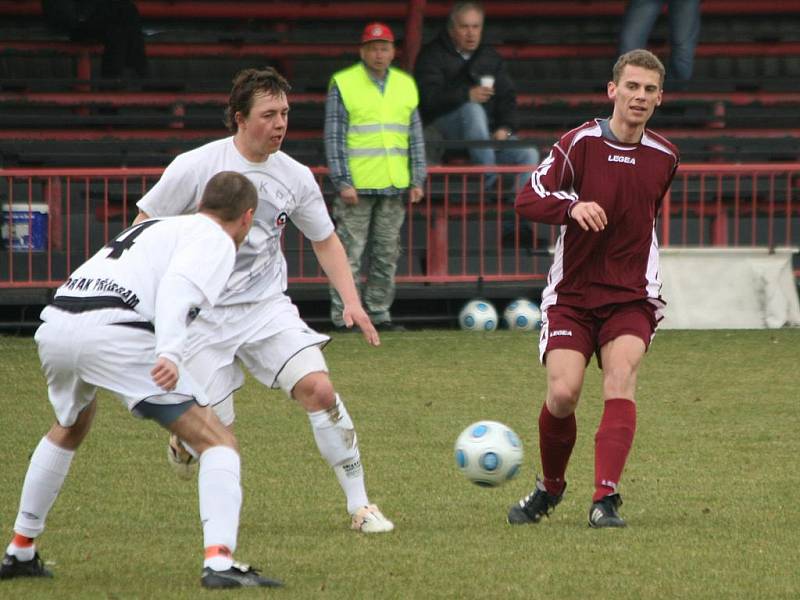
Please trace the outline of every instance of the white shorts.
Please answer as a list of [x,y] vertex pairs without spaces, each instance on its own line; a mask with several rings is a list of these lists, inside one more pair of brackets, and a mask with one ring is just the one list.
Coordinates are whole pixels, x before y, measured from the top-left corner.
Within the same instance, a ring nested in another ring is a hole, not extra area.
[[308,361],[307,369],[293,369],[294,381],[286,381],[279,376],[290,359],[306,348],[323,348],[331,338],[311,329],[301,318],[288,296],[282,294],[262,302],[220,307],[202,311],[189,328],[190,335],[185,358],[185,366],[206,391],[213,404],[217,404],[244,384],[242,365],[261,383],[271,388],[283,388],[288,395],[298,380],[311,372],[328,371],[323,358]]
[[118,396],[131,411],[144,398],[154,404],[174,404],[193,399],[200,405],[208,405],[208,399],[200,387],[185,370],[181,369],[180,378],[174,391],[167,393],[153,382],[150,372],[156,362],[155,349],[155,335],[149,330],[108,323],[101,310],[72,314],[49,307],[42,314],[46,321],[36,330],[35,339],[48,387],[48,396],[60,425],[68,427],[73,425],[81,411],[93,401],[98,387],[106,389]]

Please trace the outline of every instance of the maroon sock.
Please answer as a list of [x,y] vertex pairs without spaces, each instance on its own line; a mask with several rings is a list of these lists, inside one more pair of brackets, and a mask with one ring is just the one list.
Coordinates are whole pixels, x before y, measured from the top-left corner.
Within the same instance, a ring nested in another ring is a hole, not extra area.
[[608,495],[615,494],[633,441],[636,427],[636,403],[630,400],[621,398],[612,398],[605,402],[603,415],[595,437],[595,490],[593,498],[593,503]]
[[542,407],[539,418],[539,441],[545,489],[550,495],[558,495],[562,493],[565,483],[564,477],[568,462],[576,440],[576,419],[574,413],[564,418],[557,418],[551,414],[545,403]]

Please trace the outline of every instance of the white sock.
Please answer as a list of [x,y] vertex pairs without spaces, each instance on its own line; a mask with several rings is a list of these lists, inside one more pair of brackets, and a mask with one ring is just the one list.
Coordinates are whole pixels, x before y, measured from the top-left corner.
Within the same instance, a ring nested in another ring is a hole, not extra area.
[[35,555],[35,544],[33,545],[23,547],[15,545],[12,540],[6,550],[6,554],[14,556],[21,561],[29,561],[33,559]]
[[[227,446],[215,446],[204,451],[200,456],[200,463],[198,479],[198,487],[201,522],[203,526],[204,544],[205,549],[214,546],[224,546],[233,553],[236,547],[242,496],[240,481],[240,458],[237,452]],[[233,561],[230,556],[215,555],[204,560],[204,566],[217,570],[225,570],[230,568]]]
[[31,457],[22,490],[19,510],[14,527],[15,533],[32,538],[36,538],[43,532],[47,516],[61,489],[75,452],[61,448],[48,440],[45,435],[39,442]]
[[357,438],[352,421],[338,394],[336,394],[335,403],[331,409],[308,413],[308,415],[317,445],[321,454],[332,467],[346,496],[348,513],[353,514],[360,508],[368,504]]
[[205,558],[203,566],[208,567],[215,571],[225,571],[231,568],[233,563],[232,558],[226,555],[216,555],[209,558]]

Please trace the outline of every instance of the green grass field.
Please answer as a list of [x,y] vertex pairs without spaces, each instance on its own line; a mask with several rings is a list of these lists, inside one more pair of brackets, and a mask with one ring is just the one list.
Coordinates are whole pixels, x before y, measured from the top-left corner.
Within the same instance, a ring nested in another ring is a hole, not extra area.
[[[166,437],[156,425],[131,418],[118,402],[103,392],[94,429],[79,452],[38,548],[55,573],[55,580],[0,582],[0,598],[172,598],[273,596],[277,598],[553,598],[560,599],[739,598],[800,598],[800,465],[800,330],[774,331],[663,332],[658,335],[640,374],[638,433],[622,483],[626,530],[590,530],[585,523],[592,489],[593,437],[600,413],[598,369],[590,365],[578,417],[578,442],[568,474],[570,491],[551,518],[537,526],[513,528],[505,524],[506,507],[530,490],[538,463],[536,420],[545,389],[544,371],[536,361],[536,336],[503,332],[484,335],[449,331],[425,331],[383,335],[383,346],[372,350],[355,334],[338,334],[326,351],[333,378],[356,424],[371,497],[398,526],[394,533],[371,537],[351,533],[342,495],[331,471],[319,456],[303,412],[279,392],[268,392],[250,380],[237,398],[237,432],[243,452],[244,503],[237,556],[287,583],[283,590],[204,593],[199,586],[202,546],[195,483],[175,480],[164,459]],[[0,338],[2,465],[0,477],[0,542],[9,539],[29,454],[53,420],[31,338]],[[468,484],[455,467],[452,446],[461,429],[479,419],[499,419],[518,431],[526,446],[521,477],[496,490]]]

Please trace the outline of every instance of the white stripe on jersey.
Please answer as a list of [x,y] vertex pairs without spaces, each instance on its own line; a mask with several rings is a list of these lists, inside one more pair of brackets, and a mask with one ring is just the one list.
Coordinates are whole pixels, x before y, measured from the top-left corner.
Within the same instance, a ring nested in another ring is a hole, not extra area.
[[554,162],[553,150],[541,163],[537,169],[533,173],[532,180],[532,186],[537,195],[544,198],[548,192],[541,183],[541,177],[547,174]]
[[564,248],[563,239],[567,229],[567,225],[562,225],[555,246],[553,263],[548,273],[548,284],[542,294],[542,299],[541,310],[543,311],[550,306],[556,304],[558,295],[555,290],[557,286],[563,279],[564,255]]
[[[589,128],[577,128],[571,131],[579,130],[570,143],[570,145],[565,152],[557,142],[554,147],[560,151],[564,155],[565,164],[569,167],[571,174],[571,180],[574,181],[575,177],[575,171],[571,161],[569,155],[573,148],[579,141],[585,137],[602,137],[602,130],[598,122],[595,120],[595,125]],[[577,201],[578,197],[577,193],[574,193],[574,188],[570,187],[573,192],[570,198],[573,201]],[[562,181],[558,183],[563,184],[563,173],[562,176]]]
[[[550,193],[541,182],[541,177],[547,174],[554,162],[553,150],[534,172],[531,181],[532,187],[538,196],[544,198]],[[574,191],[574,188],[571,188],[573,191],[569,192],[563,191],[557,191],[552,193],[556,198],[573,202],[578,200],[578,196]],[[567,157],[565,157],[566,162],[570,165],[570,169],[572,168]],[[556,149],[561,150],[558,146],[555,146]]]
[[567,200],[574,201],[578,199],[577,193],[572,192],[558,191],[553,194],[556,198],[563,200]]
[[642,136],[641,143],[642,145],[650,147],[672,156],[673,160],[677,162],[677,157],[674,152],[665,145],[661,143],[651,135],[648,134],[646,129]]
[[646,272],[646,277],[647,283],[646,288],[647,294],[649,298],[659,298],[662,285],[660,277],[660,264],[658,243],[656,231],[654,222]]

